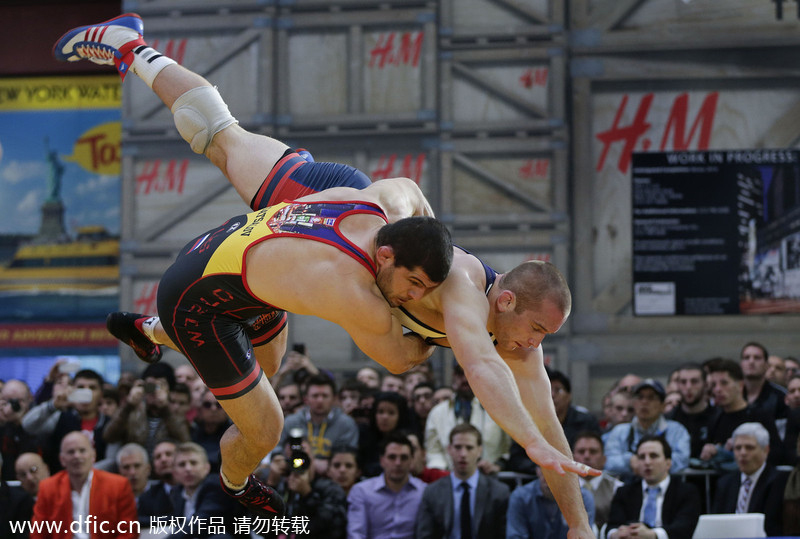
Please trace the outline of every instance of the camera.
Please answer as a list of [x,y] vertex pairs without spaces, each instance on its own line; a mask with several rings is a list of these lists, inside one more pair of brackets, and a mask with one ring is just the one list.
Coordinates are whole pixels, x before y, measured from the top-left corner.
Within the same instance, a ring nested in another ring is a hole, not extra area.
[[293,351],[304,355],[306,354],[306,345],[303,343],[297,343],[293,345]]
[[88,388],[77,388],[72,391],[67,397],[67,401],[74,404],[84,403],[88,403],[92,402],[94,396],[92,390]]
[[289,436],[288,440],[290,447],[289,465],[287,469],[287,474],[294,472],[301,473],[309,469],[311,462],[309,455],[303,450],[302,443],[304,435],[304,431],[299,428],[294,428],[289,430]]
[[152,382],[148,382],[144,384],[144,393],[147,394],[153,394],[156,392],[157,388],[157,384],[156,384]]
[[8,398],[7,401],[10,407],[14,413],[18,413],[21,411],[22,407],[20,400],[15,398]]

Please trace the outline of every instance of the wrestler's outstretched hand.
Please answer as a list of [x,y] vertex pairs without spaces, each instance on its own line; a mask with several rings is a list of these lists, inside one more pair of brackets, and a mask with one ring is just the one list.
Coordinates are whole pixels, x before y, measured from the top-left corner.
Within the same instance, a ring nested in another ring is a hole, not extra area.
[[567,539],[596,539],[596,537],[590,526],[587,524],[579,529],[569,528],[567,535]]
[[544,469],[554,471],[561,475],[570,472],[583,476],[600,476],[602,472],[582,463],[579,463],[569,458],[548,444],[531,444],[526,449],[526,453],[531,460]]

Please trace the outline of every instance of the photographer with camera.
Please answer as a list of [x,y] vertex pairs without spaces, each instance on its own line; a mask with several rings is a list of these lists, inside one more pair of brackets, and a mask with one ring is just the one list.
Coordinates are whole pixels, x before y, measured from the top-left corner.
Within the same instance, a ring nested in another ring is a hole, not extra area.
[[359,431],[355,421],[338,406],[334,406],[336,395],[336,384],[327,374],[319,373],[308,378],[307,385],[304,395],[304,406],[296,413],[286,417],[280,445],[285,444],[292,429],[299,428],[307,436],[314,459],[314,464],[317,474],[326,475],[331,448],[337,445],[347,445],[358,446],[359,440]]
[[270,469],[270,476],[266,481],[284,498],[286,505],[286,518],[307,518],[309,536],[321,539],[338,539],[346,537],[346,496],[343,489],[333,481],[316,473],[311,448],[303,429],[295,428],[289,432],[283,453],[273,453]]
[[148,454],[152,454],[153,449],[160,441],[171,440],[178,442],[188,442],[190,438],[188,423],[184,417],[177,416],[172,413],[169,404],[169,391],[175,386],[175,378],[173,368],[165,363],[156,363],[147,366],[142,373],[140,380],[136,381],[105,430],[104,438],[107,443],[138,443],[147,449]]
[[32,408],[23,418],[22,426],[29,434],[40,437],[45,441],[46,450],[44,458],[54,473],[62,469],[58,456],[57,449],[65,435],[74,431],[83,431],[93,443],[100,469],[106,469],[113,461],[101,462],[113,455],[107,455],[107,447],[102,435],[110,419],[99,411],[102,395],[103,377],[95,371],[90,369],[78,370],[71,381],[69,377],[69,370],[70,362],[59,364],[63,371],[56,379],[52,389],[52,398]]
[[32,401],[32,397],[30,389],[24,381],[13,379],[7,381],[0,391],[0,445],[3,455],[2,472],[0,476],[4,481],[15,480],[14,463],[17,457],[24,452],[32,452],[41,453],[41,440],[25,431],[22,426],[22,419],[29,409]]

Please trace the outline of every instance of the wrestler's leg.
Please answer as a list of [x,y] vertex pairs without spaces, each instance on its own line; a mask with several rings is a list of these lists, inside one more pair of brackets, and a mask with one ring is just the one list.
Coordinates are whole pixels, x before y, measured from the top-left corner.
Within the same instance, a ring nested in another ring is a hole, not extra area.
[[220,441],[221,459],[221,472],[229,489],[236,490],[243,487],[247,479],[266,454],[278,444],[283,428],[283,414],[278,400],[266,376],[262,376],[258,384],[243,396],[233,399],[220,399],[220,403],[234,424],[227,430]]
[[286,326],[266,345],[258,346],[254,347],[254,354],[257,361],[268,378],[272,378],[278,371],[283,357],[286,352],[286,348],[288,340],[288,328]]
[[204,154],[222,170],[242,198],[249,203],[261,184],[289,146],[267,136],[250,133],[238,126],[218,92],[204,77],[185,68],[147,45],[144,39],[143,21],[137,14],[126,14],[104,22],[73,29],[64,34],[54,46],[54,55],[61,61],[87,60],[98,64],[115,65],[123,78],[131,71],[140,77],[171,110],[178,130],[195,152]]

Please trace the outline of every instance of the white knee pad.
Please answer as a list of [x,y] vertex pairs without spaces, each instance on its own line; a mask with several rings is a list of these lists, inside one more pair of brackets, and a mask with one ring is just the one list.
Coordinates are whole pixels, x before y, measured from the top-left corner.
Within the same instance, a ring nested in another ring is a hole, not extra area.
[[201,86],[190,90],[181,95],[174,103],[171,109],[176,127],[183,138],[188,142],[195,153],[203,154],[216,133],[229,126],[238,122],[231,114],[216,88],[208,86]]

